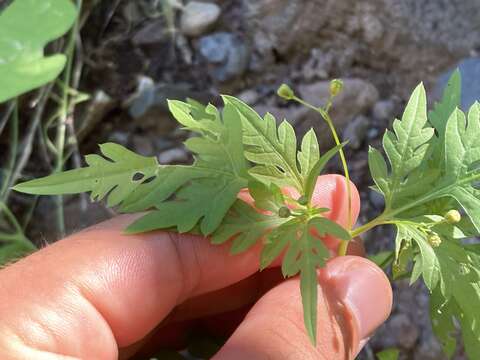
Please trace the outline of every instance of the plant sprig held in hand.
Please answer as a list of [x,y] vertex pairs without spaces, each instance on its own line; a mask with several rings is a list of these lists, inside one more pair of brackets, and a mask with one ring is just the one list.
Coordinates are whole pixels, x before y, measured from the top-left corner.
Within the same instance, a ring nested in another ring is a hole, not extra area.
[[[339,255],[345,255],[349,240],[377,226],[389,224],[396,226],[395,250],[378,256],[382,268],[391,267],[394,278],[409,276],[412,283],[421,277],[431,293],[431,313],[433,328],[449,356],[454,352],[456,345],[454,317],[460,325],[467,353],[471,359],[480,358],[480,258],[480,245],[466,245],[462,240],[480,234],[480,196],[479,183],[480,145],[476,140],[480,135],[480,104],[475,103],[466,115],[458,108],[460,100],[460,76],[457,70],[451,77],[440,102],[428,114],[425,90],[421,83],[413,92],[401,119],[393,121],[393,131],[387,130],[383,138],[384,155],[378,149],[370,148],[368,156],[370,170],[374,183],[373,189],[385,197],[385,209],[378,217],[356,228],[352,228],[351,195],[348,169],[343,147],[329,113],[334,98],[342,91],[343,84],[339,79],[331,82],[329,101],[322,107],[313,106],[300,98],[285,84],[277,92],[282,98],[300,103],[319,113],[331,130],[336,146],[321,155],[315,131],[310,128],[299,144],[292,126],[285,120],[278,125],[276,119],[268,112],[263,118],[239,99],[223,95],[223,110],[211,105],[204,106],[193,100],[168,102],[171,113],[184,128],[196,135],[185,142],[185,146],[195,155],[193,165],[162,165],[154,158],[137,155],[117,144],[109,143],[100,146],[103,156],[91,155],[86,156],[87,167],[68,171],[19,184],[14,189],[25,193],[51,195],[91,192],[93,200],[107,199],[108,206],[117,206],[121,212],[149,211],[125,230],[130,234],[161,229],[182,232],[193,232],[209,236],[213,245],[231,241],[231,253],[237,254],[247,250],[262,239],[261,270],[283,253],[282,271],[285,278],[299,274],[306,330],[314,345],[316,341],[317,269],[323,266],[330,255],[320,238],[329,235],[341,240]],[[319,208],[311,201],[316,180],[328,161],[338,153],[346,176],[349,204],[347,229],[323,216],[329,209]],[[253,206],[240,199],[238,193],[247,187],[254,201]],[[299,197],[293,198],[282,191],[283,187],[293,188]]]

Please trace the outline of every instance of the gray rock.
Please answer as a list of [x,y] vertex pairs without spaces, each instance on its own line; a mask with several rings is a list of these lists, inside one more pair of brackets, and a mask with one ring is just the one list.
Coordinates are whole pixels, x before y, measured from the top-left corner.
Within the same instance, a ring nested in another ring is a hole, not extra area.
[[199,36],[206,32],[219,18],[221,11],[220,7],[213,3],[208,3],[193,1],[191,1],[184,7],[180,23],[181,32],[187,36]]
[[361,17],[361,23],[364,37],[366,42],[370,44],[374,43],[378,41],[382,38],[384,32],[384,28],[382,22],[370,12],[368,12]]
[[419,332],[417,328],[411,319],[405,314],[400,313],[392,316],[389,321],[388,326],[390,329],[391,334],[395,334],[396,340],[398,345],[404,349],[412,349],[415,345],[419,337]]
[[385,205],[385,201],[383,196],[377,192],[373,190],[369,190],[369,200],[372,205],[378,210],[382,210],[383,209]]
[[368,118],[362,115],[359,115],[345,127],[345,129],[343,132],[343,141],[349,141],[349,146],[354,149],[359,149],[366,136],[367,131],[370,123]]
[[186,162],[188,159],[188,155],[185,149],[183,148],[173,148],[162,152],[159,156],[159,161],[161,164],[182,163]]
[[81,118],[80,124],[76,124],[78,127],[77,139],[80,142],[88,136],[108,114],[112,110],[119,105],[119,101],[113,99],[106,93],[102,90],[97,90],[92,97],[91,101],[88,102],[87,108],[85,112]]
[[254,105],[258,100],[259,99],[259,95],[258,92],[252,89],[248,89],[250,90],[246,90],[237,95],[238,98],[244,102],[250,105]]
[[154,81],[152,78],[145,76],[139,76],[137,80],[137,88],[134,94],[127,100],[128,108],[129,115],[135,118],[139,118],[143,115],[155,104],[156,92],[156,86]]
[[148,22],[133,35],[132,40],[133,44],[138,46],[155,44],[164,41],[166,33],[167,28],[165,22],[163,18],[159,18],[150,22]]
[[413,358],[415,360],[446,360],[448,359],[443,352],[440,344],[434,336],[430,336],[426,339],[422,339],[419,345],[415,350]]
[[386,121],[391,120],[395,109],[395,105],[393,101],[391,100],[380,100],[374,105],[373,110],[373,115],[375,119],[382,121]]
[[352,64],[360,64],[359,68],[366,69],[361,64],[389,75],[377,78],[396,93],[406,97],[411,90],[421,79],[426,81],[428,76],[444,69],[480,45],[480,2],[476,0],[407,0],[403,1],[385,0],[352,1],[348,0],[244,0],[247,17],[248,34],[253,44],[253,54],[256,72],[273,65],[278,57],[290,59],[298,54],[304,54],[306,49],[318,48],[322,51],[334,54],[334,73],[351,73]]
[[206,92],[201,93],[191,90],[191,86],[185,83],[165,84],[156,84],[150,77],[144,76],[139,76],[136,91],[122,104],[124,108],[128,108],[128,113],[143,130],[150,131],[154,130],[157,135],[171,135],[172,131],[177,128],[178,123],[170,118],[168,107],[167,99],[173,100],[175,99],[184,101],[187,98],[192,98],[202,103],[206,103],[211,101]]
[[243,39],[238,35],[226,32],[218,32],[211,35],[205,36],[199,39],[198,46],[201,56],[210,64],[209,71],[212,77],[216,80],[222,82],[235,78],[243,74],[247,68],[249,59],[249,50]]
[[109,134],[109,141],[114,142],[120,144],[124,146],[127,146],[128,142],[129,142],[130,134],[127,132],[116,130]]
[[150,156],[154,155],[154,149],[153,145],[151,141],[148,137],[139,135],[133,135],[132,140],[131,140],[134,151],[144,156]]
[[[462,92],[461,105],[464,110],[467,110],[475,101],[480,100],[480,82],[477,80],[480,79],[480,57],[473,58],[468,58],[461,61],[454,68],[459,68],[462,76]],[[436,97],[440,98],[444,88],[445,87],[450,76],[454,69],[453,68],[440,76],[435,89]]]
[[376,139],[379,136],[380,132],[378,128],[369,128],[367,132],[367,138],[370,140]]

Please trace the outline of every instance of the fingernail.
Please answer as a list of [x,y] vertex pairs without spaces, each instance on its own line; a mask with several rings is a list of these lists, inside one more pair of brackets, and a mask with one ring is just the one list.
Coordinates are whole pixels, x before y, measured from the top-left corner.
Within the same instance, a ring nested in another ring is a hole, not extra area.
[[346,256],[333,259],[327,264],[329,281],[332,282],[333,287],[338,300],[342,302],[355,319],[358,326],[359,338],[362,339],[369,337],[373,332],[377,328],[387,319],[390,313],[392,305],[392,292],[390,283],[383,271],[370,261],[361,257],[351,256]]

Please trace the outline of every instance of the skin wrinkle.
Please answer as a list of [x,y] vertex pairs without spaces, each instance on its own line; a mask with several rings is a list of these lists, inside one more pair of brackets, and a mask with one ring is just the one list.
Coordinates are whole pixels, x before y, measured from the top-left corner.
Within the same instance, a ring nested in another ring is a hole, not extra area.
[[[87,295],[82,286],[78,286],[77,291],[81,298],[85,300],[85,305],[91,307],[92,313],[98,315],[96,324],[99,326],[100,322],[105,328],[105,334],[110,334],[111,340],[115,345],[117,345],[114,334],[105,317],[101,312],[99,308],[95,306],[92,300],[91,301]],[[112,355],[112,359],[118,358],[118,346],[113,346],[112,348],[117,349]],[[104,349],[108,347],[105,345]]]
[[[198,262],[198,258],[196,254],[196,250],[190,238],[181,240],[179,233],[167,232],[168,239],[174,251],[175,257],[175,262],[177,270],[176,273],[180,274],[179,282],[181,283],[180,290],[177,296],[177,304],[181,303],[187,299],[198,288],[201,279],[200,274],[200,263]],[[189,248],[194,254],[193,271],[189,271],[188,275],[185,271],[186,267],[185,257],[180,254],[189,253]],[[183,246],[184,252],[179,249]]]

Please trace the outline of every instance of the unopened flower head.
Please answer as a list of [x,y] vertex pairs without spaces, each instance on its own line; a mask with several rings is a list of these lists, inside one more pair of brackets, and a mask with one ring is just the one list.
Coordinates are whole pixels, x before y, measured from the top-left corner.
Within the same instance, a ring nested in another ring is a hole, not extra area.
[[283,218],[287,218],[287,217],[291,216],[291,212],[289,208],[285,206],[281,206],[283,207],[279,208],[278,213],[279,217]]
[[427,240],[429,244],[433,247],[439,247],[442,241],[439,235],[435,233],[432,233],[428,235]]
[[294,92],[287,84],[283,84],[278,88],[277,92],[278,96],[286,100],[292,100],[295,96]]
[[342,92],[343,88],[344,85],[342,80],[340,79],[332,79],[330,83],[330,93],[331,97],[334,97],[338,95]]
[[298,200],[297,200],[300,205],[307,205],[308,203],[308,199],[307,197],[302,195],[302,196],[299,197]]
[[461,214],[456,210],[449,210],[444,216],[445,220],[450,224],[454,224],[459,222],[461,219]]

